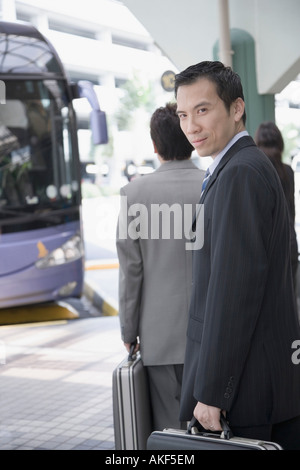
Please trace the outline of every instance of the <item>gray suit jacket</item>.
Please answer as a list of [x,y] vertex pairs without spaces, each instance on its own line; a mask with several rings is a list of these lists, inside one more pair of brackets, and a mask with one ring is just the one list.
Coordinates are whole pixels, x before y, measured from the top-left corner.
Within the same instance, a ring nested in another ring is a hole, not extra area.
[[[117,250],[120,264],[119,275],[119,314],[122,338],[126,342],[131,343],[139,336],[142,357],[145,365],[183,364],[186,341],[186,332],[191,284],[191,272],[192,252],[186,249],[187,240],[184,235],[190,232],[196,205],[199,201],[204,172],[196,167],[190,160],[165,162],[153,173],[135,180],[121,189],[121,207],[120,218],[125,216],[123,228],[117,232]],[[190,216],[186,205],[193,205]],[[139,239],[134,237],[136,232],[141,232]],[[159,209],[163,211],[163,216],[159,218]],[[187,217],[184,224],[184,212]],[[171,226],[170,236],[167,232]]]

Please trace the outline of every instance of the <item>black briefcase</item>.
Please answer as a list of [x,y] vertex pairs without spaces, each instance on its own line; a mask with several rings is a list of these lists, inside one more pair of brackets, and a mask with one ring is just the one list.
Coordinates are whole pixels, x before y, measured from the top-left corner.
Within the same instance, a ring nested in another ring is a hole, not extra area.
[[193,418],[190,423],[187,431],[172,429],[166,429],[162,431],[153,431],[147,441],[147,450],[229,450],[283,450],[281,446],[277,443],[233,436],[233,434],[229,427],[227,422],[223,416],[221,416],[222,433],[214,433],[199,431],[196,425],[197,421]]

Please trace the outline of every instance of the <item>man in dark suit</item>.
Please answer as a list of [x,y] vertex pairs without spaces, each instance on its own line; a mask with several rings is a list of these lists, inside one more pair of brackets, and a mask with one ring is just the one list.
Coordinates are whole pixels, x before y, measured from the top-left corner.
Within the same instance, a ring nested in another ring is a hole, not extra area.
[[204,246],[193,251],[193,286],[190,308],[181,403],[181,420],[190,420],[193,414],[205,429],[220,431],[220,411],[225,415],[235,435],[277,441],[286,449],[300,449],[300,364],[293,360],[293,346],[299,342],[300,334],[293,289],[290,260],[288,215],[281,184],[272,164],[257,147],[245,128],[246,116],[242,86],[238,75],[219,62],[203,62],[188,68],[176,76],[175,87],[178,114],[182,130],[201,156],[212,156],[213,162],[209,169],[209,179],[200,199],[204,213]]

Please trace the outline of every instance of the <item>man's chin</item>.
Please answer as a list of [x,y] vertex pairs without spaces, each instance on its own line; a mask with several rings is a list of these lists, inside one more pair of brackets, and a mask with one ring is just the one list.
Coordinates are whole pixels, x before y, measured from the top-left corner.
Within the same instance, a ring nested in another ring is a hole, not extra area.
[[208,157],[211,156],[206,154],[206,153],[199,151],[196,149],[197,153],[199,157]]

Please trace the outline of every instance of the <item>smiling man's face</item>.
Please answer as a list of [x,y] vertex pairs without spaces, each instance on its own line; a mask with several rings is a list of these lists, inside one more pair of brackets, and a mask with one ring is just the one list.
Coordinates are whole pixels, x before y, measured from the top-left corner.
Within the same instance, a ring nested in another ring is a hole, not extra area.
[[244,110],[244,102],[240,97],[232,103],[229,110],[225,106],[224,102],[218,96],[215,83],[205,78],[201,78],[191,84],[179,86],[177,93],[177,113],[180,119],[181,128],[188,139],[197,151],[200,156],[210,156],[214,159],[218,154],[236,134],[244,129],[242,118]]

